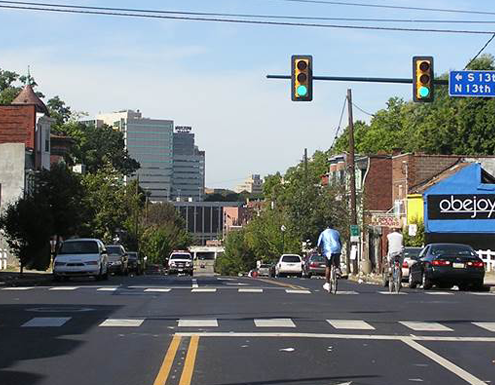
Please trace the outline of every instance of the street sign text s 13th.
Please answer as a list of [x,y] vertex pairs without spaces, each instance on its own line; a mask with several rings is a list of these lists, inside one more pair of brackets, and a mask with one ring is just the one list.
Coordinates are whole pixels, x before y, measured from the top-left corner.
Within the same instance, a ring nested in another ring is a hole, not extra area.
[[495,97],[495,71],[451,71],[449,78],[449,95],[453,97]]

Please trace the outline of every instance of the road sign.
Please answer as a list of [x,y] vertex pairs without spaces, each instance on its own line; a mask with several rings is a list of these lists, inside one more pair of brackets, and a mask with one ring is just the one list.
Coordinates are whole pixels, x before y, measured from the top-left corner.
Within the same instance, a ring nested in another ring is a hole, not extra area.
[[350,228],[351,242],[359,242],[359,226],[357,225],[350,225]]
[[449,95],[453,97],[495,97],[495,71],[451,71],[449,81]]

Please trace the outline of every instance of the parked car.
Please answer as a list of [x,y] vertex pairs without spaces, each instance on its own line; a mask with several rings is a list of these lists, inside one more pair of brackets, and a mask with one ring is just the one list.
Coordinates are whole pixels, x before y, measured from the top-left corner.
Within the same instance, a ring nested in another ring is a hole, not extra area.
[[404,250],[404,258],[402,266],[402,280],[404,281],[408,281],[410,268],[413,264],[417,262],[420,254],[423,249],[422,247],[405,247]]
[[192,255],[188,252],[181,251],[179,252],[172,252],[168,260],[168,274],[176,274],[183,273],[188,275],[193,276],[193,269],[194,271],[193,263],[193,259]]
[[422,285],[425,290],[429,289],[434,285],[444,288],[449,288],[455,285],[461,290],[465,290],[470,287],[478,289],[483,288],[485,270],[483,261],[478,256],[474,249],[469,245],[450,243],[435,243],[426,246],[422,251],[417,262],[410,267],[409,282],[410,287],[414,288],[418,285]]
[[303,267],[303,276],[309,278],[310,278],[314,275],[325,275],[326,265],[326,260],[324,256],[316,254],[313,254],[307,258],[304,262]]
[[278,278],[284,275],[296,275],[300,277],[302,276],[302,259],[299,255],[295,254],[283,254],[276,265],[275,270],[275,274]]
[[258,276],[264,276],[268,277],[271,276],[271,272],[272,264],[261,264],[257,270],[258,274]]
[[122,245],[107,245],[106,248],[108,253],[109,263],[109,271],[116,274],[123,275],[127,275],[129,270],[128,269],[128,258],[127,253],[125,249]]
[[142,274],[144,270],[143,261],[139,258],[139,254],[137,252],[133,252],[129,251],[128,253],[127,251],[128,259],[128,268],[129,272],[132,272],[138,275]]
[[53,275],[53,280],[58,281],[73,276],[93,276],[97,280],[108,279],[108,257],[106,248],[102,241],[98,239],[71,239],[63,242],[54,260]]

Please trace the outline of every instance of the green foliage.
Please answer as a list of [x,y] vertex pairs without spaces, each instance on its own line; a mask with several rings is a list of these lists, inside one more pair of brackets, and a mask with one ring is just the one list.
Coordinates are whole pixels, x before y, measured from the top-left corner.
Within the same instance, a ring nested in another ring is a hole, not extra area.
[[420,219],[416,218],[414,218],[411,222],[411,224],[416,224],[417,226],[417,233],[415,237],[413,237],[409,236],[409,233],[407,228],[405,228],[403,232],[403,236],[404,246],[415,247],[421,247],[425,245],[425,229],[424,224]]
[[249,246],[246,240],[246,230],[231,231],[225,241],[225,253],[217,258],[215,268],[218,273],[222,275],[236,275],[240,272],[245,272],[255,267],[256,263],[256,258],[252,250]]
[[51,128],[53,132],[61,132],[63,129],[63,125],[67,123],[72,116],[72,112],[70,107],[66,105],[67,104],[58,97],[60,96],[56,96],[47,101],[47,106],[50,113],[50,117],[56,120],[54,124]]

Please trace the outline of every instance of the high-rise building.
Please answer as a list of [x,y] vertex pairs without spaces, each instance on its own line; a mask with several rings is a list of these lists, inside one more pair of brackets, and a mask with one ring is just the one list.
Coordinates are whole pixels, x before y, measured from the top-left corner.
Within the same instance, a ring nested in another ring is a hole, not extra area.
[[98,114],[96,122],[100,121],[121,131],[124,135],[126,149],[128,150],[129,155],[140,163],[141,167],[136,174],[127,180],[136,178],[138,175],[140,185],[145,191],[150,192],[150,201],[166,201],[171,199],[173,167],[173,146],[174,134],[173,129],[174,123],[170,120],[164,120],[143,118],[140,111],[125,110],[113,113],[105,114]]
[[236,187],[235,190],[236,193],[241,193],[245,191],[252,194],[261,194],[263,191],[263,182],[259,174],[253,174],[243,182]]
[[181,126],[177,126],[173,136],[173,171],[172,194],[172,199],[180,201],[202,201],[204,196],[205,184],[205,152],[200,150],[195,144],[195,136],[191,131],[191,127]]

